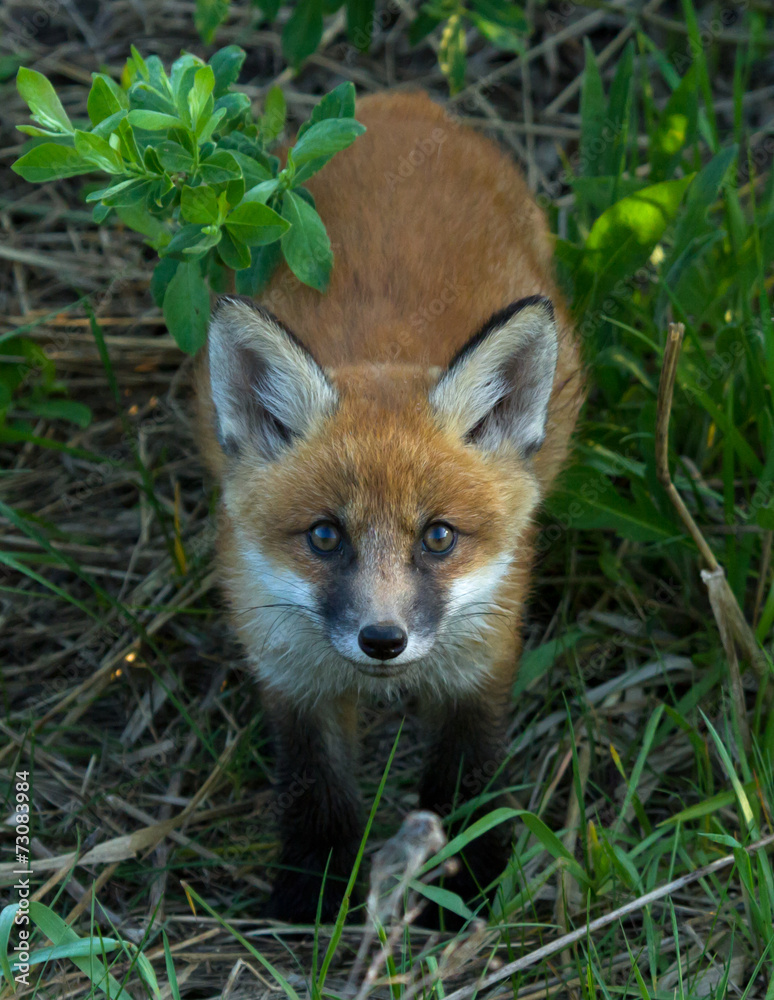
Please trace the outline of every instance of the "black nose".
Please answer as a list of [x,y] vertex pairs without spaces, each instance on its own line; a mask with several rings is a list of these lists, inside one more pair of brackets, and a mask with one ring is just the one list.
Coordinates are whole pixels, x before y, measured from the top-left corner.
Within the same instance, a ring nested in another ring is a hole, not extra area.
[[361,629],[358,638],[360,648],[370,657],[383,661],[397,657],[406,647],[408,638],[406,632],[398,625],[388,622],[368,625]]

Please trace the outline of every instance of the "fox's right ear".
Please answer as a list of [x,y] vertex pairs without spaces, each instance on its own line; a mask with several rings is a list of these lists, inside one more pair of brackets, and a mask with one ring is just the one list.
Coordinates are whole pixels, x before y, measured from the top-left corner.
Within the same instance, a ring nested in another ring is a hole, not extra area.
[[543,296],[533,296],[518,301],[494,315],[453,359],[430,393],[431,404],[445,426],[453,430],[466,441],[483,449],[496,449],[507,442],[524,458],[534,454],[543,442],[558,353],[556,325],[552,303]]
[[224,452],[231,456],[247,450],[257,451],[265,459],[274,459],[294,438],[306,436],[315,422],[331,413],[337,405],[337,395],[322,369],[300,342],[268,311],[247,300],[227,296],[221,299],[213,313],[208,338],[209,369],[218,440]]

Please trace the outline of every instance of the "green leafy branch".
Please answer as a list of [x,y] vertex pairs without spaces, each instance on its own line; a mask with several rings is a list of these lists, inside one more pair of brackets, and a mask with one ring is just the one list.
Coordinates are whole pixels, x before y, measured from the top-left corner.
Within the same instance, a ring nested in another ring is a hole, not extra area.
[[174,338],[183,350],[192,354],[204,343],[209,313],[207,278],[214,287],[223,286],[222,268],[234,269],[237,291],[253,295],[262,290],[282,256],[299,280],[322,292],[327,288],[333,257],[327,234],[305,182],[338,152],[348,147],[365,129],[354,117],[355,95],[352,83],[341,84],[318,103],[300,130],[284,167],[268,150],[285,125],[285,98],[277,87],[268,93],[262,118],[254,122],[249,96],[234,89],[246,52],[233,45],[217,51],[207,63],[187,52],[174,62],[168,75],[159,57],[144,59],[133,46],[119,84],[106,74],[95,72],[87,103],[90,128],[72,123],[49,80],[35,69],[19,69],[17,88],[31,110],[33,124],[18,127],[39,142],[12,165],[15,172],[30,182],[41,182],[98,172],[107,174],[110,182],[86,195],[96,222],[103,223],[114,211],[124,224],[143,235],[160,256],[150,287]]

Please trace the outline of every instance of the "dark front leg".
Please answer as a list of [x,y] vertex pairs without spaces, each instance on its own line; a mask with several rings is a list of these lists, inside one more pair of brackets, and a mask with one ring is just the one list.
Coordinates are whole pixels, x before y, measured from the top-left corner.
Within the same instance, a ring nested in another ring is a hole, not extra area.
[[[269,906],[270,916],[289,922],[308,923],[315,921],[322,890],[322,919],[327,922],[335,919],[351,872],[363,829],[359,792],[355,782],[356,742],[354,710],[336,705],[308,711],[275,702],[271,707],[276,745],[276,806],[278,810],[281,844],[278,870]],[[327,868],[323,889],[323,875]]]
[[[432,810],[445,818],[460,806],[507,785],[504,764],[506,753],[505,731],[507,718],[503,701],[479,697],[465,702],[447,705],[426,706],[425,716],[430,734],[430,748],[420,787],[420,808]],[[511,853],[512,827],[507,821],[473,841],[462,854],[460,873],[445,880],[444,886],[458,894],[469,904],[503,872]],[[481,807],[452,822],[448,834],[452,837],[492,810],[510,804],[504,795],[487,799]],[[451,922],[445,914],[447,926]]]

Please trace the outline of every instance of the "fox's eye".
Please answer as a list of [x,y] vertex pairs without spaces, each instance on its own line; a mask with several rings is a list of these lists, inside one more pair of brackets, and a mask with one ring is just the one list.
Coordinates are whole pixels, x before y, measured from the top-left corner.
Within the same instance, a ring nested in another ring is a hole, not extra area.
[[437,522],[430,525],[425,532],[422,540],[423,548],[427,551],[434,554],[445,554],[451,551],[456,541],[456,533],[453,528],[446,524],[441,522]]
[[342,540],[341,532],[335,524],[325,521],[315,525],[309,530],[308,535],[309,544],[314,551],[321,554],[329,554],[336,551],[340,547]]

